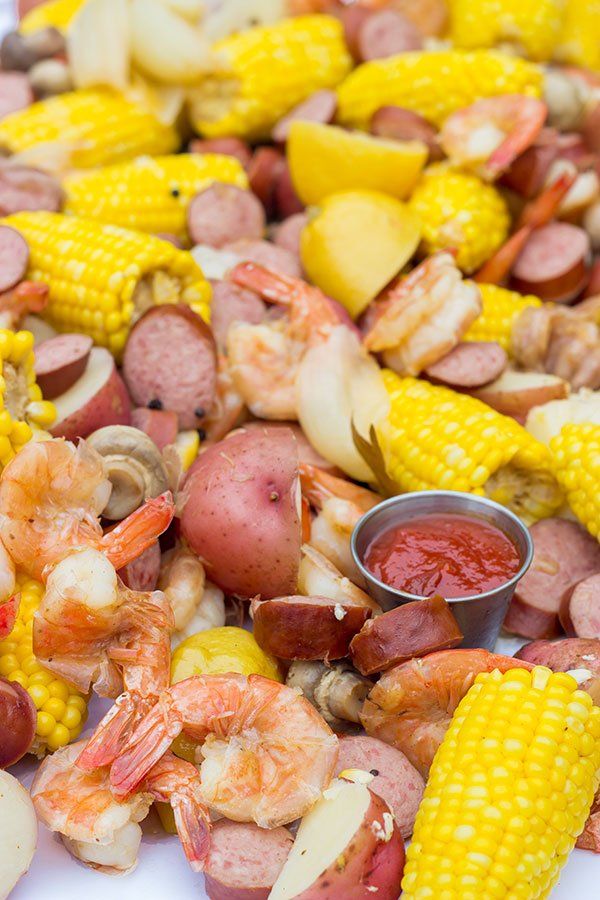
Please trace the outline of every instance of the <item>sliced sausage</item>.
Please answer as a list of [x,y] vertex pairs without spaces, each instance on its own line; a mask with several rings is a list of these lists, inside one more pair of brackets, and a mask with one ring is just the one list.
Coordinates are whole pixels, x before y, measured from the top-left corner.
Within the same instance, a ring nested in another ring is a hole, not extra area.
[[289,136],[289,131],[293,121],[306,121],[327,124],[331,123],[334,119],[337,107],[337,96],[334,91],[324,89],[314,93],[295,107],[276,123],[272,131],[272,140],[277,143],[285,143]]
[[355,61],[359,62],[361,60],[358,41],[361,28],[366,19],[373,15],[373,10],[358,4],[353,4],[348,6],[336,5],[327,11],[341,21],[344,31],[344,35],[346,44]]
[[5,225],[0,225],[0,292],[6,291],[13,287],[25,277],[29,261],[29,248],[25,239],[17,230]]
[[270,219],[274,213],[276,200],[275,195],[278,180],[285,168],[285,157],[281,151],[273,147],[260,147],[255,151],[248,169],[248,176],[250,188],[262,204]]
[[10,114],[28,107],[34,100],[33,93],[28,76],[23,72],[0,72],[0,120]]
[[447,602],[440,597],[434,597],[401,605],[365,623],[359,634],[354,637],[350,645],[350,654],[355,667],[365,676],[386,670],[411,658],[420,657],[437,650],[451,649],[460,645],[463,636]]
[[301,235],[308,222],[308,215],[303,212],[292,215],[288,217],[275,228],[273,232],[273,240],[275,244],[292,253],[300,260],[300,245]]
[[190,152],[195,153],[205,153],[218,154],[236,157],[245,169],[248,167],[252,158],[252,152],[248,144],[238,138],[232,137],[222,137],[224,138],[202,139],[196,139],[191,142],[189,148]]
[[474,388],[481,387],[495,380],[504,372],[508,363],[508,358],[504,349],[496,342],[465,342],[460,343],[447,354],[423,372],[432,381],[456,388]]
[[203,419],[214,402],[217,370],[216,347],[211,330],[201,318],[184,305],[162,305],[148,310],[133,327],[125,348],[123,362],[123,375],[135,405],[170,410],[177,413],[180,429],[201,427]]
[[296,192],[292,182],[289,166],[285,163],[284,167],[277,181],[275,188],[275,205],[277,216],[282,219],[304,211],[305,207]]
[[584,294],[584,298],[600,295],[600,259],[597,259],[594,263],[591,272],[589,283]]
[[37,382],[41,389],[45,399],[51,400],[68,390],[83,374],[86,368],[93,345],[92,339],[86,335],[80,334],[61,334],[44,341],[37,345],[35,349],[35,370]]
[[322,597],[289,596],[253,602],[252,609],[254,620],[254,636],[257,642],[265,651],[283,659],[338,659],[347,655],[350,641],[360,630],[371,613],[369,608],[357,605],[341,604],[330,598]]
[[360,61],[368,61],[392,56],[405,52],[419,50],[423,48],[423,36],[416,26],[402,14],[392,9],[384,9],[366,18],[360,26],[357,37],[357,48]]
[[187,216],[189,236],[194,244],[207,244],[213,247],[219,248],[230,242],[243,238],[259,239],[263,235],[266,225],[265,214],[261,204],[251,192],[230,184],[214,183],[198,194],[192,199],[188,207]]
[[424,779],[401,751],[373,737],[362,735],[340,737],[337,774],[346,769],[359,769],[369,772],[374,776],[368,787],[376,794],[386,801],[392,812],[403,837],[407,839],[411,836],[417,811],[421,801],[424,789]]
[[295,278],[300,278],[302,274],[299,258],[283,248],[265,240],[239,240],[225,246],[225,250],[233,254],[243,262],[253,262],[283,275]]
[[554,221],[533,231],[515,263],[512,270],[512,284],[514,289],[524,294],[533,294],[544,300],[569,304],[584,289],[589,278],[589,271],[591,260],[591,247],[588,234],[580,227],[564,222]]
[[21,211],[33,211],[42,210],[57,212],[61,210],[64,199],[64,194],[60,183],[53,177],[47,173],[31,167],[15,165],[10,162],[0,163],[0,215],[4,216]]
[[219,352],[225,352],[227,335],[230,325],[237,321],[258,324],[263,320],[267,312],[267,307],[263,300],[254,292],[240,287],[225,280],[212,281],[213,293],[211,307],[211,326]]
[[581,638],[600,638],[600,573],[588,577],[577,583],[563,598],[560,613],[560,621],[567,634]]
[[443,155],[437,137],[437,130],[426,119],[413,111],[399,106],[388,105],[381,107],[375,111],[371,119],[370,126],[371,133],[379,137],[400,141],[419,140],[428,146],[431,160],[441,159]]
[[600,639],[567,638],[555,641],[541,640],[532,642],[525,645],[515,654],[516,658],[524,660],[536,665],[546,666],[554,671],[564,672],[577,669],[589,669],[593,675],[600,676]]
[[517,193],[522,197],[529,200],[538,195],[545,186],[552,165],[559,156],[559,134],[554,128],[544,128],[534,144],[518,156],[501,178],[501,183]]
[[160,544],[157,540],[146,549],[142,554],[118,571],[118,575],[127,587],[134,591],[149,592],[156,589],[160,572],[161,560]]
[[285,862],[293,844],[292,834],[285,828],[263,829],[252,823],[240,823],[223,819],[212,825],[210,848],[204,867],[205,889],[209,900],[266,900]]
[[170,410],[152,409],[145,407],[140,407],[133,410],[131,416],[131,425],[147,434],[160,450],[176,441],[178,431],[178,418],[176,413]]
[[518,584],[504,625],[507,630],[531,639],[556,637],[560,632],[558,616],[564,594],[578,582],[600,571],[600,544],[578,523],[559,518],[547,518],[536,523],[529,529],[535,547],[532,566]]

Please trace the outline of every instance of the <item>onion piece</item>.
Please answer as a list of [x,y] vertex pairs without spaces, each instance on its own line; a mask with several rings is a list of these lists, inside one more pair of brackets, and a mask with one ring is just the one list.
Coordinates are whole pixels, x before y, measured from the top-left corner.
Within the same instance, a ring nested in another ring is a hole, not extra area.
[[129,77],[130,55],[130,40],[128,6],[123,0],[88,0],[75,17],[67,34],[67,45],[70,70],[76,88],[82,88],[99,85],[106,85],[121,90],[126,87]]
[[132,0],[130,24],[131,30],[131,48],[133,61],[142,72],[161,83],[169,85],[191,85],[198,82],[207,71],[214,69],[214,58],[210,51],[210,44],[202,29],[195,27],[159,0]]
[[[286,0],[205,0],[205,17],[203,23],[206,34],[212,42],[257,25],[271,25],[290,14]],[[182,0],[166,0],[167,3],[176,3]]]
[[203,0],[161,0],[162,4],[181,18],[185,19],[193,25],[197,25],[200,21],[205,13],[206,6]]

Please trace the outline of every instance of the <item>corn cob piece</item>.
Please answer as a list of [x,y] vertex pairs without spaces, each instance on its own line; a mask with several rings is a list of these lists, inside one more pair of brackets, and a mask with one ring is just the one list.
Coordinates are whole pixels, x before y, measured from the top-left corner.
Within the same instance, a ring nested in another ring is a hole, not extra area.
[[132,162],[117,164],[96,170],[76,173],[64,179],[63,186],[66,192],[65,213],[154,234],[171,233],[185,240],[187,206],[194,195],[215,181],[233,184],[241,188],[248,188],[248,179],[240,162],[235,157],[213,154],[182,154],[160,157],[141,157]]
[[36,7],[24,16],[19,25],[19,31],[23,34],[30,34],[38,30],[48,27],[54,27],[60,30],[65,31],[73,18],[83,5],[86,0],[50,0]]
[[31,751],[41,757],[46,751],[54,751],[78,738],[87,717],[87,701],[85,696],[42,667],[33,653],[32,636],[34,614],[39,607],[44,589],[41,583],[19,574],[17,581],[21,596],[16,622],[10,635],[0,643],[0,675],[19,684],[28,691],[37,709],[37,722],[35,739]]
[[553,473],[550,453],[546,447],[534,439],[513,419],[500,414],[475,398],[410,377],[401,377],[386,369],[382,375],[391,400],[391,410],[387,420],[378,426],[377,431],[389,476],[402,492],[438,489],[464,491],[490,498],[508,507],[528,522],[551,515],[561,505],[562,495]]
[[550,60],[558,42],[563,22],[564,0],[478,0],[477,4],[469,0],[450,0],[450,35],[455,47],[469,50],[479,48],[491,48],[497,45],[508,44],[514,46],[530,59],[542,61]]
[[485,183],[475,175],[452,171],[442,166],[431,166],[425,172],[410,198],[409,204],[422,222],[422,244],[426,254],[431,254],[439,250],[452,249],[457,250],[457,263],[464,272],[470,273],[478,269],[505,242],[510,225],[510,217],[505,201],[494,186]]
[[85,89],[66,93],[40,101],[23,110],[6,116],[0,123],[0,146],[12,153],[26,153],[28,162],[45,167],[87,168],[131,159],[144,154],[162,154],[172,152],[178,148],[180,141],[175,128],[162,123],[144,108],[129,101],[117,92],[103,89]]
[[600,493],[598,489],[600,478],[600,425],[589,422],[566,424],[550,442],[550,449],[553,457],[555,474],[558,481],[563,488],[569,505],[576,516],[592,535],[600,538]]
[[542,301],[534,295],[523,295],[511,290],[491,284],[479,284],[483,305],[483,310],[464,336],[465,341],[494,341],[500,344],[510,354],[512,329],[516,321],[524,310],[531,307],[538,308],[542,306]]
[[570,675],[538,666],[531,671],[515,669],[480,674],[458,707],[440,748],[436,754],[416,821],[412,843],[408,849],[401,896],[407,900],[531,900],[548,897],[587,818],[600,777],[600,710]]
[[190,253],[176,248],[170,242],[145,234],[70,216],[46,212],[21,212],[2,220],[23,234],[30,247],[29,279],[49,284],[49,301],[43,315],[60,331],[77,331],[90,335],[96,343],[107,347],[118,357],[124,347],[130,326],[150,306],[171,303],[185,303],[205,319],[209,319],[210,286]]
[[251,28],[216,43],[213,48],[223,61],[224,69],[213,72],[192,95],[190,118],[198,132],[208,137],[235,135],[254,140],[268,137],[274,124],[292,108],[317,90],[337,86],[350,70],[352,63],[344,38],[342,25],[337,19],[324,15],[293,17],[271,26]]
[[600,71],[600,0],[567,0],[564,26],[560,41],[555,56],[562,61]]
[[383,105],[398,105],[412,110],[439,126],[452,113],[482,98],[508,93],[518,93],[536,97],[541,96],[543,79],[541,69],[535,64],[498,51],[487,50],[471,51],[450,50],[431,52],[410,52],[360,65],[346,79],[338,89],[338,119],[342,125],[366,129],[374,112]]

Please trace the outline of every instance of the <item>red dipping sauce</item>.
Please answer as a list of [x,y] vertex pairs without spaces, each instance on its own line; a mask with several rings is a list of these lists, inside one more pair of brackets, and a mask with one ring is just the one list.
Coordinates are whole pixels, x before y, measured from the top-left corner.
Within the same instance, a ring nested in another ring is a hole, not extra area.
[[430,514],[418,517],[389,529],[373,539],[367,549],[364,560],[365,567],[380,581],[391,587],[413,595],[427,597],[439,594],[446,599],[473,596],[493,589],[509,581],[521,568],[522,562],[516,546],[504,532],[485,520],[457,514]]

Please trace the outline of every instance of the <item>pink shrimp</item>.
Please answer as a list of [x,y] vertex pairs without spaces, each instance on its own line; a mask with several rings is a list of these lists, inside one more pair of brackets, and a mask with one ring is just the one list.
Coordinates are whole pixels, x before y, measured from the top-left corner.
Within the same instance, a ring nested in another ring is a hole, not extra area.
[[45,307],[48,301],[49,289],[48,285],[42,282],[22,281],[13,288],[0,294],[0,327],[12,329],[18,328],[23,318],[30,313],[40,313]]

